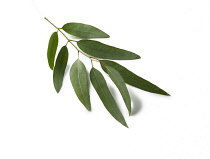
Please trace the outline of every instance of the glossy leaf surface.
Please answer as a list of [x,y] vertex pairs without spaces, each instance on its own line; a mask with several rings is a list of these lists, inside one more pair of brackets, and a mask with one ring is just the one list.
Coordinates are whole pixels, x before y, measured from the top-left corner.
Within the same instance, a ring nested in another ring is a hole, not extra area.
[[[168,95],[169,97],[169,94],[157,86],[146,80],[137,75],[130,71],[126,68],[119,64],[115,62],[106,60],[101,60],[102,63],[108,66],[110,66],[116,69],[121,75],[126,83],[133,86],[143,90],[146,91],[154,93],[164,95]],[[106,72],[107,72],[106,68],[101,64],[102,69]]]
[[47,55],[49,67],[53,70],[54,66],[54,61],[57,48],[58,44],[58,34],[59,33],[55,32],[51,35],[48,45]]
[[103,76],[97,69],[93,68],[92,68],[90,72],[90,76],[91,82],[96,91],[99,96],[105,107],[114,118],[123,125],[127,127],[128,127],[125,120],[116,103],[111,93]]
[[88,78],[86,68],[84,64],[78,59],[73,64],[70,70],[70,79],[75,92],[78,98],[85,107],[89,110],[91,110],[90,97],[89,93]]
[[107,45],[97,41],[91,40],[81,40],[77,42],[78,47],[83,51],[89,55],[95,57],[103,59],[121,60],[128,60],[139,59],[140,57],[140,56],[136,54],[126,50],[121,49],[111,46]]
[[131,101],[129,93],[123,78],[122,77],[119,72],[115,69],[109,66],[106,66],[106,69],[108,74],[113,82],[114,82],[121,94],[125,103],[129,113],[130,116],[131,113]]
[[80,38],[109,38],[110,36],[101,30],[93,26],[81,23],[69,23],[65,24],[62,28],[63,30],[69,34],[73,35]]
[[68,50],[66,46],[63,46],[60,51],[56,60],[55,66],[53,72],[53,78],[54,86],[56,90],[57,94],[59,92],[62,86],[63,80],[64,75],[68,59]]

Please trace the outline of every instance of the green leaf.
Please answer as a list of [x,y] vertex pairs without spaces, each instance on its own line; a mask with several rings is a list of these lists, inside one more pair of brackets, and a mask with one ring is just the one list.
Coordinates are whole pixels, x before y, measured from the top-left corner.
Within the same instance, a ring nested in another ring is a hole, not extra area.
[[85,107],[89,110],[91,110],[90,97],[89,93],[88,78],[86,68],[84,64],[78,59],[73,64],[70,70],[70,79],[75,92],[78,98]]
[[57,92],[57,94],[60,90],[62,86],[63,80],[64,75],[68,59],[68,50],[66,46],[63,46],[60,51],[56,60],[55,66],[53,72],[53,78],[54,86]]
[[81,23],[69,23],[65,24],[62,28],[63,30],[69,34],[73,35],[80,38],[109,38],[110,36],[101,30],[93,26]]
[[140,57],[140,56],[136,54],[129,51],[128,51],[111,46],[107,45],[97,41],[91,40],[81,40],[77,42],[78,47],[83,51],[89,55],[95,57],[103,59],[121,60],[128,60],[139,59]]
[[131,101],[129,93],[125,83],[122,77],[119,72],[115,69],[109,66],[104,67],[106,68],[107,72],[109,75],[112,81],[114,82],[121,94],[125,103],[129,113],[130,116],[131,112]]
[[110,66],[116,69],[121,75],[126,83],[133,86],[143,90],[146,91],[154,93],[163,95],[167,95],[170,96],[169,94],[157,86],[146,80],[138,76],[121,65],[115,62],[106,60],[101,60],[101,66],[104,71],[107,72],[106,68],[102,65],[105,65]]
[[53,70],[54,65],[54,61],[57,48],[58,44],[58,34],[59,33],[55,32],[51,35],[48,45],[47,55],[49,67]]
[[114,118],[123,125],[127,127],[128,127],[125,120],[118,107],[111,93],[103,76],[97,69],[93,68],[92,68],[90,72],[90,77],[92,84],[100,98],[103,103],[105,107]]

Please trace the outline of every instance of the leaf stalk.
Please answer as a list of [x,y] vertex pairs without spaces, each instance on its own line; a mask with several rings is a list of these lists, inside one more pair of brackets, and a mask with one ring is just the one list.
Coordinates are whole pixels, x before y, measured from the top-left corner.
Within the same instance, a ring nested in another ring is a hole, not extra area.
[[94,57],[89,56],[87,55],[79,49],[78,48],[75,44],[72,43],[74,42],[78,42],[75,40],[70,39],[60,30],[63,28],[59,28],[48,19],[49,18],[44,17],[45,20],[47,21],[53,26],[67,39],[67,44],[68,42],[80,53],[81,53],[90,59],[92,63],[92,59],[96,59],[94,61],[100,62],[98,61],[100,60]]

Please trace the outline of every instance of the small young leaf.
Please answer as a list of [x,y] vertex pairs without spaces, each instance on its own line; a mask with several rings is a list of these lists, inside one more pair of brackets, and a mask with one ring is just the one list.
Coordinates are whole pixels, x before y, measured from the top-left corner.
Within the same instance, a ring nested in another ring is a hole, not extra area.
[[100,98],[103,103],[105,107],[114,118],[123,125],[127,127],[128,127],[125,120],[118,107],[113,97],[110,92],[106,82],[102,74],[97,69],[93,68],[92,68],[90,72],[90,77],[92,84]]
[[136,87],[145,91],[151,92],[154,93],[163,95],[167,95],[170,96],[169,94],[157,86],[146,80],[138,76],[121,65],[115,62],[106,60],[101,60],[101,66],[104,71],[107,72],[107,71],[104,65],[103,64],[110,66],[116,69],[121,75],[126,83],[132,86]]
[[78,59],[73,64],[70,70],[70,79],[75,92],[78,98],[85,107],[89,110],[91,110],[90,97],[89,93],[88,78],[85,65]]
[[59,33],[55,32],[51,35],[48,45],[47,55],[49,67],[53,70],[54,65],[54,61],[57,48],[58,44],[58,34]]
[[110,36],[101,30],[93,26],[85,24],[79,23],[69,23],[65,24],[62,28],[64,31],[70,34],[80,38],[109,38]]
[[64,75],[68,59],[68,50],[66,46],[63,46],[60,51],[56,60],[55,66],[53,72],[53,78],[54,86],[57,92],[57,94],[60,90],[62,86],[63,80]]
[[106,68],[107,72],[109,75],[111,79],[115,84],[119,90],[122,96],[128,110],[130,116],[131,112],[131,101],[130,96],[125,83],[122,77],[119,72],[115,69],[109,66],[104,67]]
[[97,41],[91,40],[81,40],[77,42],[78,47],[83,51],[89,55],[95,57],[103,59],[121,60],[128,60],[139,59],[140,57],[140,56],[136,54],[129,51],[128,51],[111,46],[107,45]]

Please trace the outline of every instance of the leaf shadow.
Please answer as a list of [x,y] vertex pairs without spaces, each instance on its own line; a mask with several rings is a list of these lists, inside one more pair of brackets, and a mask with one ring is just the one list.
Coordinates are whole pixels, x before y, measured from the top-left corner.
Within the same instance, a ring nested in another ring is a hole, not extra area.
[[108,86],[109,89],[113,97],[116,98],[116,92],[115,88],[111,87],[113,86]]
[[109,85],[108,87],[111,93],[115,100],[115,101],[117,104],[120,110],[122,111],[122,108],[120,107],[119,100],[117,97],[116,91],[117,93],[118,89],[113,87]]
[[68,63],[65,70],[64,76],[66,76],[69,71],[70,67],[70,65]]
[[141,112],[142,110],[142,102],[138,96],[133,92],[130,90],[129,89],[130,98],[131,96],[132,106],[133,106],[132,109],[131,116],[133,116]]
[[92,85],[90,78],[90,74],[86,69],[88,80],[88,87],[90,92],[92,89],[91,85]]
[[[134,116],[142,111],[142,102],[136,94],[130,90],[129,89],[129,93],[131,98],[132,105],[132,109],[131,116]],[[115,99],[118,104],[118,100],[116,98],[116,89],[110,86],[109,85],[109,89],[111,93]]]

